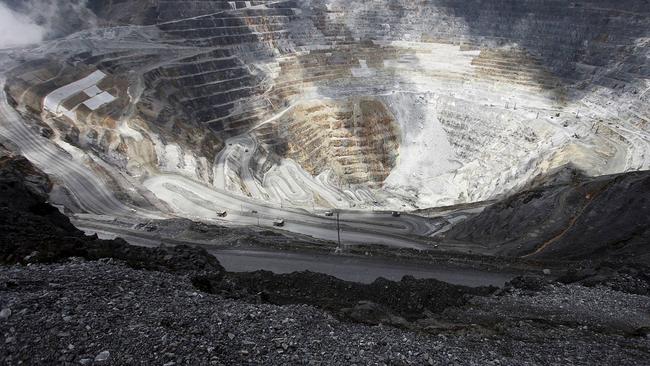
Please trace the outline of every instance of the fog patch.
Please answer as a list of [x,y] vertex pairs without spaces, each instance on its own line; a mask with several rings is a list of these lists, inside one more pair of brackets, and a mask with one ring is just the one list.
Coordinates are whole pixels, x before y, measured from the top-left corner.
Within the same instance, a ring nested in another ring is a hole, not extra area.
[[63,37],[81,30],[97,27],[97,20],[95,14],[86,7],[87,0],[0,0],[0,48],[17,47]]
[[38,24],[28,16],[11,10],[6,4],[0,2],[0,49],[18,47],[41,42],[47,33],[46,28]]

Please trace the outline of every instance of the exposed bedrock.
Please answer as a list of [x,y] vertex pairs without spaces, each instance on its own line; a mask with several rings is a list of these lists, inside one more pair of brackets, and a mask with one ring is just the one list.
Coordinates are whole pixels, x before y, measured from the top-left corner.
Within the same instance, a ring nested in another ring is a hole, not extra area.
[[315,101],[300,104],[291,111],[275,121],[261,125],[255,131],[257,140],[266,145],[277,154],[295,161],[311,174],[316,175],[330,169],[346,183],[358,184],[365,183],[370,185],[382,183],[395,165],[398,149],[399,131],[393,116],[381,101],[367,98],[325,102]]
[[570,260],[591,259],[621,260],[650,263],[649,247],[650,241],[650,202],[650,172],[646,171],[587,179],[578,177],[572,181],[558,182],[520,193],[486,208],[482,213],[455,226],[445,235],[447,240],[481,243],[504,255],[515,255],[529,258]]
[[[622,3],[609,0],[561,1],[365,1],[313,0],[291,1],[88,1],[100,26],[40,46],[34,53],[44,60],[28,62],[10,72],[7,89],[12,100],[44,121],[57,137],[103,159],[138,180],[163,172],[181,174],[238,194],[269,201],[286,201],[299,206],[345,206],[342,201],[358,207],[431,206],[495,199],[524,187],[535,177],[570,163],[591,176],[649,168],[650,14],[646,0]],[[46,96],[99,70],[105,78],[59,101],[66,110],[47,110],[42,102]]]

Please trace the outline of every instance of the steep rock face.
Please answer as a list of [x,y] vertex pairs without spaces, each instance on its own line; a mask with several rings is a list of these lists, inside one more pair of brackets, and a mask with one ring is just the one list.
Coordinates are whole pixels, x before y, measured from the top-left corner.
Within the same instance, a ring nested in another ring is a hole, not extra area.
[[650,259],[650,202],[650,172],[645,171],[583,180],[578,182],[546,186],[517,194],[487,208],[479,215],[455,226],[445,235],[447,240],[469,241],[495,248],[504,255],[517,255],[530,258],[551,259],[604,259],[631,258],[635,261],[648,263]]
[[[363,1],[351,3],[336,0],[270,1],[194,1],[89,1],[102,27],[79,33],[40,49],[56,65],[14,70],[7,89],[18,104],[32,105],[50,92],[98,69],[117,81],[114,102],[74,120],[47,121],[74,142],[78,133],[81,149],[98,146],[102,157],[133,176],[144,177],[161,172],[181,174],[236,193],[270,201],[286,200],[299,205],[320,204],[330,206],[359,199],[361,207],[378,204],[439,205],[491,199],[519,189],[536,176],[570,163],[592,175],[648,168],[648,94],[650,67],[647,55],[649,19],[646,3],[623,4],[608,0],[562,1]],[[345,105],[355,98],[377,100],[399,127],[377,140],[385,118],[377,118],[378,128],[348,130],[343,137],[314,123],[301,110],[308,104]],[[278,194],[274,180],[287,182],[286,194]],[[322,159],[333,154],[337,161],[325,164]],[[362,198],[349,196],[351,191],[362,192]],[[337,149],[342,145],[368,148]]]
[[0,143],[0,185],[2,192],[0,204],[4,207],[26,210],[47,199],[47,195],[51,188],[51,183],[48,177],[44,173],[34,166],[24,157],[16,155]]

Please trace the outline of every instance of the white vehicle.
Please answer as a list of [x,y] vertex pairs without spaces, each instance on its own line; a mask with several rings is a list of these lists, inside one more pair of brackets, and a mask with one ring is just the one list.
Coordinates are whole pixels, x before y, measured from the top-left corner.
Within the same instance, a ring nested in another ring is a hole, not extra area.
[[334,213],[331,211],[326,211],[325,214],[325,216],[329,217],[333,216]]
[[273,222],[273,226],[280,227],[284,226],[285,222],[285,220],[281,218],[276,218]]

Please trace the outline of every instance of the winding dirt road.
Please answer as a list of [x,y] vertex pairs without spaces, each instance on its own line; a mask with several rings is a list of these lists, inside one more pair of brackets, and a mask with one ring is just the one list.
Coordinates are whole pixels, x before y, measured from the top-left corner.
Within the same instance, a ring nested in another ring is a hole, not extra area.
[[[23,155],[69,190],[78,206],[90,214],[120,217],[160,218],[171,215],[201,220],[211,220],[239,225],[244,224],[251,225],[272,226],[275,219],[280,218],[285,220],[284,230],[313,236],[320,239],[337,240],[336,218],[293,208],[278,207],[207,186],[181,176],[165,174],[151,177],[142,184],[172,208],[172,212],[152,212],[127,205],[116,198],[108,184],[83,163],[83,157],[75,157],[52,141],[44,137],[26,125],[19,114],[8,104],[4,90],[0,93],[0,134],[17,145]],[[439,221],[412,215],[405,214],[400,217],[392,217],[390,213],[373,212],[340,211],[342,243],[353,244],[381,244],[409,248],[424,248],[430,246],[423,240],[441,226]],[[229,214],[224,218],[219,217],[218,213],[224,210]],[[5,83],[0,83],[2,90]]]

